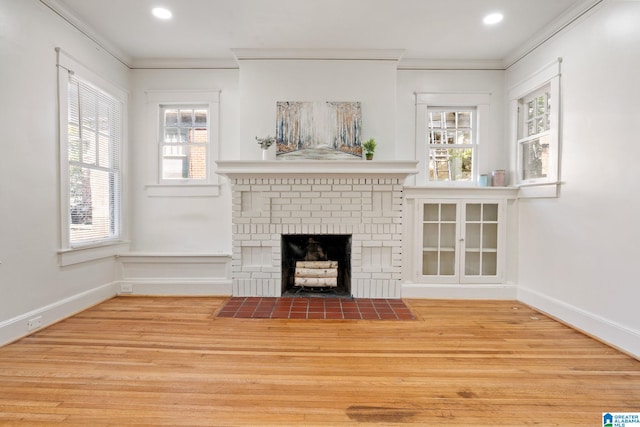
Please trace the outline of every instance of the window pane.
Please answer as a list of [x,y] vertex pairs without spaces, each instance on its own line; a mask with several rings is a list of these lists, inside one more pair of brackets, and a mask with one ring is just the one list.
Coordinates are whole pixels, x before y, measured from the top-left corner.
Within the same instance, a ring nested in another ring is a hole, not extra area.
[[437,148],[435,149],[430,149],[429,164],[429,175],[431,181],[470,181],[472,177],[472,149],[456,148]]
[[454,112],[447,112],[445,113],[446,119],[446,127],[449,128],[455,128],[456,126],[456,113]]
[[201,109],[197,109],[199,110],[195,110],[195,125],[198,126],[207,126],[207,110]]
[[526,180],[546,177],[548,172],[549,154],[549,136],[545,136],[522,143],[522,156],[523,174],[522,179]]
[[446,131],[445,133],[446,143],[449,144],[456,144],[456,135],[455,131]]
[[433,112],[429,113],[429,127],[432,128],[441,128],[442,126],[442,113],[440,112]]
[[181,126],[186,126],[191,127],[193,124],[193,110],[189,109],[190,110],[180,110],[180,122]]
[[169,126],[168,127],[177,125],[178,121],[178,110],[176,109],[166,109],[165,112],[165,121],[164,119],[165,126]]
[[471,127],[472,119],[472,113],[470,112],[461,112],[459,113],[458,114],[458,127],[465,127],[469,128]]
[[190,150],[189,177],[193,179],[206,179],[206,148],[203,146],[192,146]]
[[457,144],[471,144],[472,142],[472,135],[470,130],[464,130],[460,131],[460,129],[457,133]]
[[96,132],[85,129],[83,130],[82,153],[82,162],[86,164],[96,164]]

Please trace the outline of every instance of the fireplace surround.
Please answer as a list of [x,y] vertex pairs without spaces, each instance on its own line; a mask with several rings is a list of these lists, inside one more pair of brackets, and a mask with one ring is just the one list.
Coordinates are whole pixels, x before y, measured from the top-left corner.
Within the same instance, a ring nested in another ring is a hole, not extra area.
[[401,298],[403,184],[406,177],[416,172],[416,161],[297,161],[293,162],[275,161],[219,161],[217,173],[229,177],[232,191],[233,246],[231,272],[233,296],[281,296],[284,290],[282,272],[282,235],[350,235],[350,291],[352,297],[373,298]]

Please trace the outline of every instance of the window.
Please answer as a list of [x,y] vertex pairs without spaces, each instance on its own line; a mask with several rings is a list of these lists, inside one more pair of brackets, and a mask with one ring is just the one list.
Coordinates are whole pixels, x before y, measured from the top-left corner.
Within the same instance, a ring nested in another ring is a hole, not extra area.
[[149,138],[147,142],[150,152],[155,154],[154,158],[149,158],[150,165],[145,188],[148,197],[218,197],[220,189],[218,175],[214,173],[217,154],[219,124],[218,120],[219,102],[219,92],[194,90],[184,91],[166,91],[146,90]]
[[419,161],[418,184],[437,185],[469,186],[476,185],[481,168],[488,169],[487,155],[482,161],[483,141],[485,152],[488,147],[486,143],[489,139],[489,116],[490,94],[422,93],[416,95],[416,157]]
[[521,186],[539,186],[551,184],[554,188],[549,187],[549,191],[527,190],[533,197],[557,196],[556,186],[559,174],[559,132],[560,60],[544,68],[512,89],[510,95],[512,106],[513,139],[516,143],[515,154],[516,183]]
[[118,99],[83,80],[74,73],[69,73],[68,82],[67,146],[69,201],[68,208],[69,218],[69,242],[72,246],[120,238],[120,208],[121,190],[120,153],[122,133],[122,106]]
[[61,265],[68,265],[114,255],[121,250],[126,250],[127,243],[123,239],[125,227],[123,223],[123,160],[122,155],[126,138],[127,93],[89,70],[59,48],[56,48],[58,70],[60,197],[61,248],[59,252]]
[[549,174],[550,123],[549,115],[551,107],[550,90],[548,85],[540,90],[520,100],[518,109],[519,119],[518,158],[520,166],[520,181],[527,181],[546,178]]
[[209,139],[209,112],[208,105],[160,105],[160,120],[161,128],[160,132],[161,174],[164,180],[184,179],[199,180],[207,180],[207,154]]
[[429,181],[465,181],[469,182],[474,180],[473,167],[476,148],[475,122],[476,118],[475,109],[451,109],[434,107],[427,110],[428,141],[427,146],[428,171]]

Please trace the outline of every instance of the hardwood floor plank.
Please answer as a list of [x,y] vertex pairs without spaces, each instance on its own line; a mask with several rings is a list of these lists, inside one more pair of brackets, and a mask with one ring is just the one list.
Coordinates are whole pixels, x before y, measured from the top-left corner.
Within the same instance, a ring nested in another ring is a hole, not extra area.
[[118,297],[0,349],[0,425],[80,425],[84,426],[165,425],[342,425],[353,424],[477,426],[553,425],[564,426],[598,425],[603,411],[640,412],[640,362],[513,301],[407,301],[418,321],[361,321],[215,318],[215,314],[225,302],[225,298],[162,298]]

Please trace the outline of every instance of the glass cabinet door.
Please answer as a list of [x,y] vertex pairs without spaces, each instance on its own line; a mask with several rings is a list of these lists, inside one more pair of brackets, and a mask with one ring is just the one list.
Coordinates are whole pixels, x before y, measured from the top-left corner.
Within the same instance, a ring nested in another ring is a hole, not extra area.
[[421,243],[417,271],[420,281],[438,283],[497,283],[501,278],[501,267],[499,242],[501,241],[501,215],[502,204],[498,201],[472,200],[468,201],[440,199],[425,201],[417,205],[416,213],[420,220],[420,225],[418,239]]
[[458,207],[456,202],[448,202],[446,203],[423,203],[422,208],[422,266],[421,275],[426,276],[449,277],[457,277],[458,265],[458,234],[457,227]]
[[477,278],[491,276],[495,277],[498,273],[498,245],[499,203],[465,203],[464,228],[464,248],[463,277],[467,282],[474,281],[473,278]]

